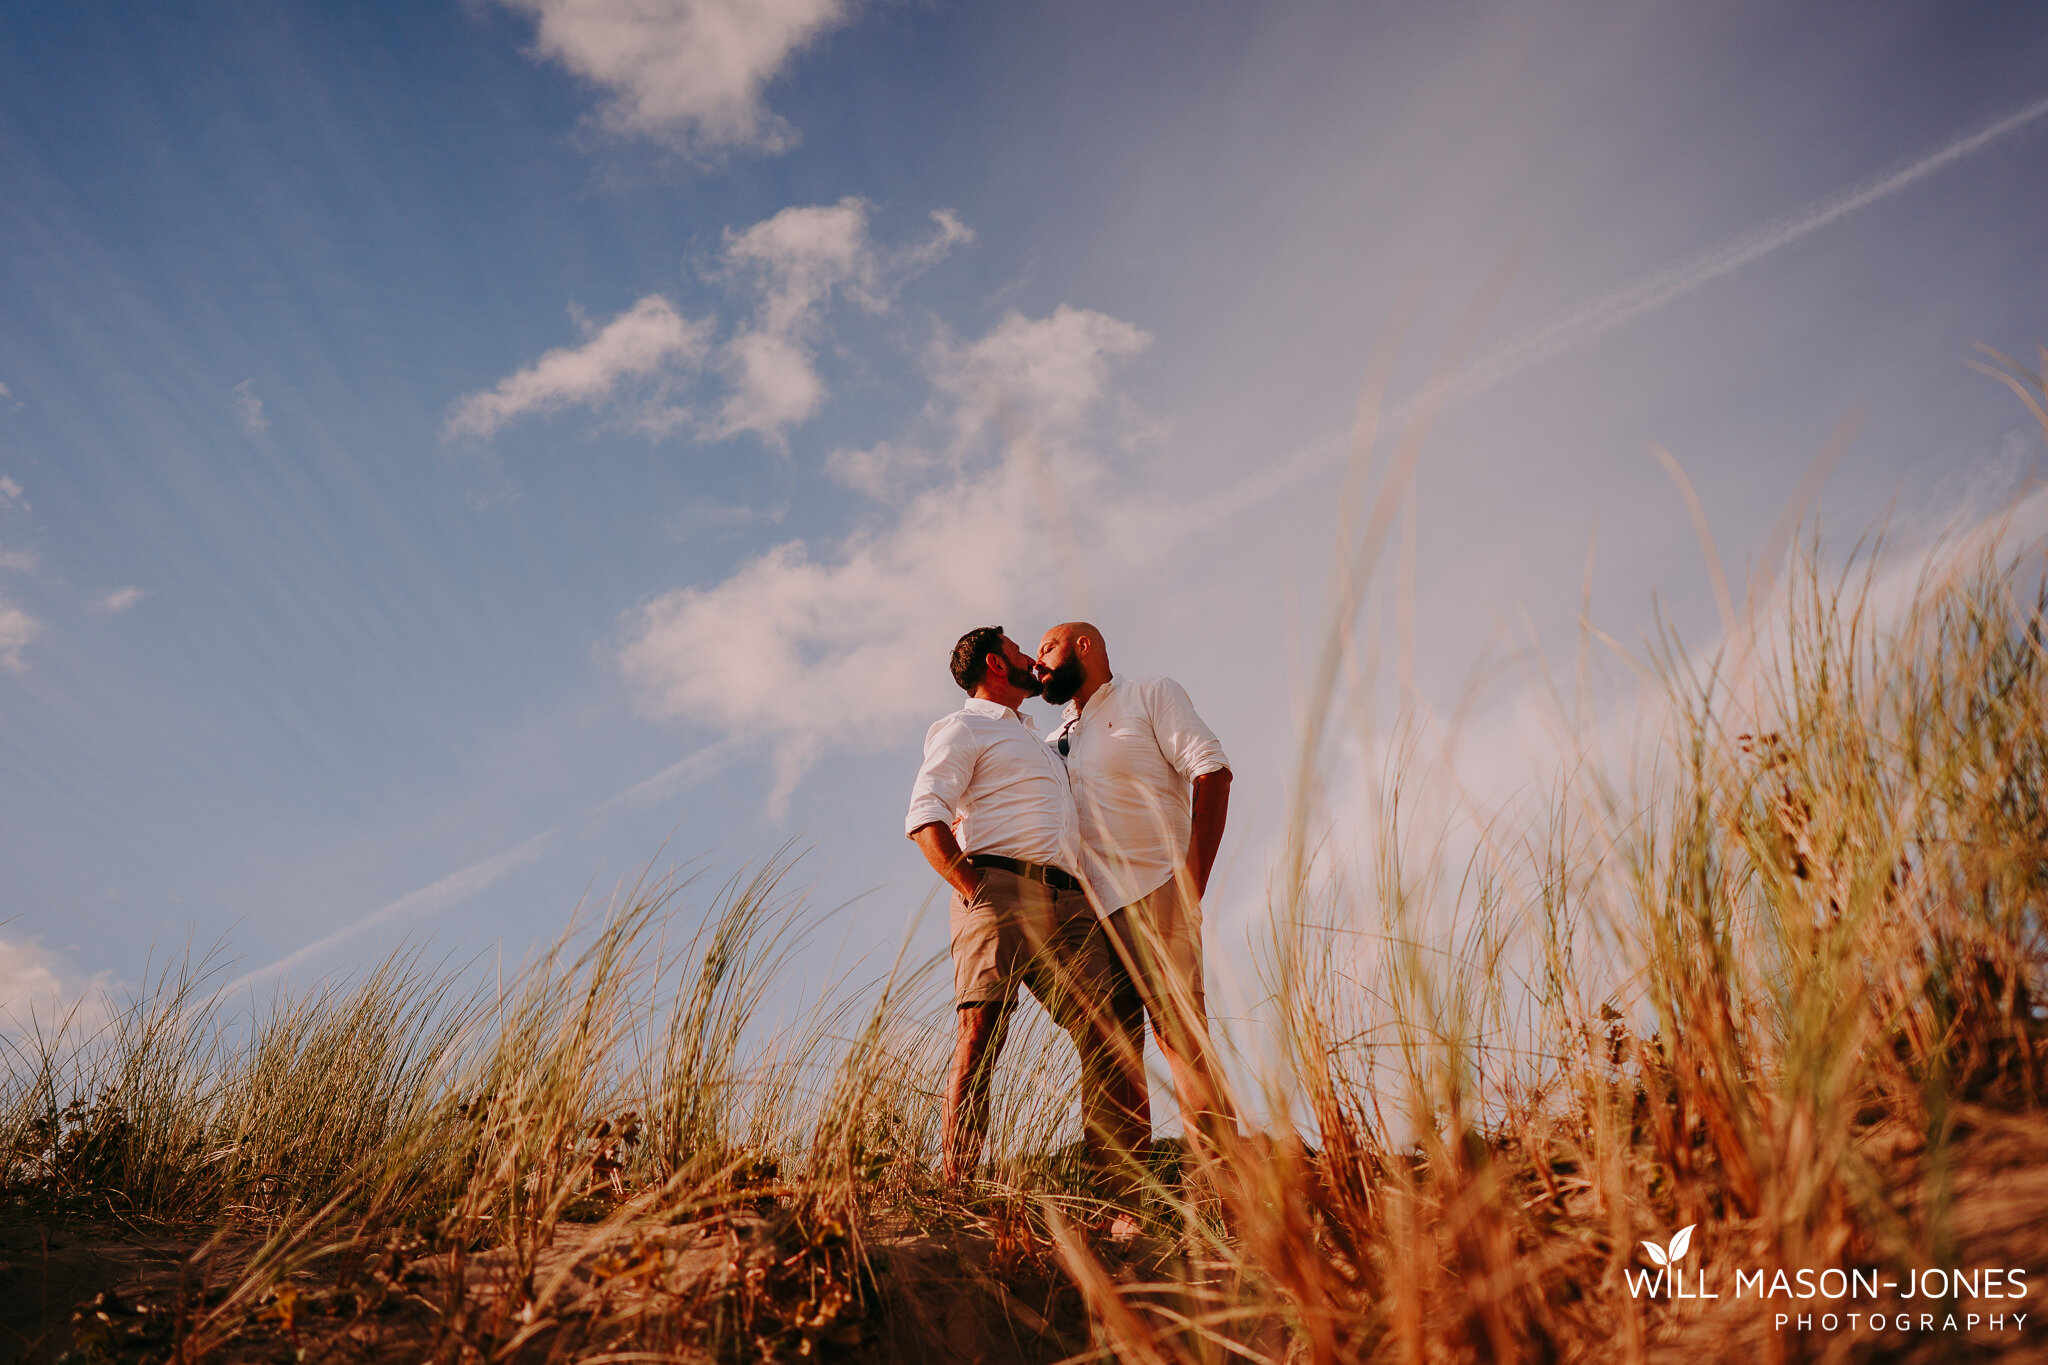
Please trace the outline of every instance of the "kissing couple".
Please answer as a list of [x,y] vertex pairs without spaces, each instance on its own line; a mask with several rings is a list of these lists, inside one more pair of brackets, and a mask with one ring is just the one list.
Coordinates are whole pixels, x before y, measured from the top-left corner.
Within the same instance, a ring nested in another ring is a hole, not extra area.
[[[957,1033],[944,1095],[941,1175],[955,1183],[976,1170],[989,1123],[991,1078],[1020,983],[1032,993],[1079,1050],[1084,1147],[1093,1166],[1116,1181],[1116,1193],[1131,1194],[1152,1132],[1142,1051],[1147,1018],[1171,1074],[1192,1159],[1212,1162],[1237,1125],[1210,1039],[1205,1004],[1201,905],[1224,829],[1232,773],[1222,748],[1178,682],[1165,678],[1114,675],[1102,631],[1083,621],[1047,629],[1033,658],[996,625],[969,630],[951,651],[951,675],[967,697],[960,708],[930,726],[906,821],[906,832],[951,890],[950,935]],[[1056,730],[1044,737],[1021,706],[1035,696],[1062,709]]]

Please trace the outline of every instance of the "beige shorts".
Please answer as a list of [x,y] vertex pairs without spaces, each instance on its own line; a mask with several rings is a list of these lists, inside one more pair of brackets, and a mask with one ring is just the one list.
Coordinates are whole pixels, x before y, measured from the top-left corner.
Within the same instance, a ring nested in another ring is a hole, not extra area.
[[1102,919],[1110,943],[1164,1046],[1188,1056],[1188,1045],[1207,1036],[1202,939],[1202,910],[1198,901],[1182,896],[1177,880],[1170,880],[1148,895]]
[[1092,1018],[1104,1018],[1114,969],[1110,948],[1083,892],[1058,890],[999,868],[982,868],[980,890],[971,902],[952,897],[950,923],[957,1005],[1012,1004],[1018,982],[1025,984],[1060,1026],[1070,1032]]

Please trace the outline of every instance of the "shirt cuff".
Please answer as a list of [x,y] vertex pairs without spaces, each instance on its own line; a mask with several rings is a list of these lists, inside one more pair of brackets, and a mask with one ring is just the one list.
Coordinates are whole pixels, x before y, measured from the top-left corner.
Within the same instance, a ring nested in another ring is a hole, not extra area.
[[936,823],[950,827],[953,821],[953,814],[935,795],[913,801],[906,816],[905,831],[906,837],[926,825]]

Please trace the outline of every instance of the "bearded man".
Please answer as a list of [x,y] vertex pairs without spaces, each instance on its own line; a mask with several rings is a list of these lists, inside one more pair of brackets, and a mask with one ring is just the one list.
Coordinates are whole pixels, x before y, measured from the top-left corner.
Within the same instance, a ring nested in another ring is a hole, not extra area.
[[998,626],[970,630],[954,647],[950,671],[969,699],[930,728],[906,820],[906,832],[952,889],[950,939],[956,991],[956,1043],[943,1103],[942,1174],[950,1182],[967,1177],[978,1163],[989,1118],[991,1076],[1020,981],[1074,1040],[1081,1057],[1083,1137],[1099,1170],[1121,1170],[1139,1136],[1134,1127],[1143,1084],[1133,1095],[1109,1002],[1115,961],[1081,884],[1077,817],[1064,762],[1050,750],[1018,707],[1041,690],[1030,659]]
[[[1178,683],[1164,677],[1116,678],[1101,633],[1092,623],[1070,622],[1048,629],[1040,643],[1036,665],[1045,701],[1065,706],[1063,723],[1047,743],[1064,758],[1079,818],[1084,877],[1091,899],[1171,1071],[1188,1141],[1198,1159],[1213,1160],[1223,1140],[1236,1135],[1236,1118],[1214,1056],[1206,1018],[1201,907],[1227,818],[1231,771],[1221,746]],[[1137,1096],[1145,1093],[1141,1061],[1126,1057]],[[1142,1019],[1132,1020],[1127,1002],[1125,1023],[1142,1039]]]

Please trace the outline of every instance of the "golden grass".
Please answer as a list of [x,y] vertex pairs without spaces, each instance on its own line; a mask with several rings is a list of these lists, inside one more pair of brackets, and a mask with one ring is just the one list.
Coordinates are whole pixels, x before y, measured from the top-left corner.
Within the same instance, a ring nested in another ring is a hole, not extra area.
[[[1012,1359],[1085,1355],[1141,1361],[1954,1359],[1996,1345],[1962,1335],[1782,1331],[1734,1301],[1652,1302],[1626,1290],[1641,1244],[1692,1226],[1699,1264],[1913,1268],[2003,1258],[2048,1274],[2048,1247],[1999,1211],[2048,1212],[2029,1175],[2046,1168],[2043,969],[2048,962],[2048,668],[2038,545],[1965,546],[1901,589],[1873,547],[1835,578],[1808,551],[1708,658],[1661,638],[1639,662],[1664,707],[1662,744],[1632,771],[1617,769],[1575,707],[1558,707],[1578,748],[1536,820],[1489,825],[1459,860],[1410,813],[1419,749],[1346,733],[1359,647],[1348,627],[1401,501],[1421,427],[1405,432],[1378,496],[1350,495],[1327,651],[1315,669],[1287,853],[1271,896],[1276,1042],[1259,1077],[1268,1111],[1302,1127],[1244,1136],[1187,1186],[1165,1162],[1147,1173],[1148,1238],[1121,1252],[1090,1238],[1088,1181],[1072,1160],[1075,1065],[1062,1037],[1027,1020],[1004,1059],[985,1179],[964,1189],[936,1182],[937,1090],[950,1034],[930,963],[829,992],[792,1023],[761,1018],[773,981],[810,922],[780,856],[702,899],[690,881],[637,886],[498,988],[480,991],[401,954],[361,977],[251,1009],[210,994],[206,964],[176,964],[90,1036],[62,1029],[19,1046],[0,1098],[0,1195],[18,1216],[226,1230],[191,1266],[242,1236],[229,1275],[188,1275],[152,1329],[85,1326],[101,1354],[237,1360],[275,1350],[456,1360],[885,1358],[920,1339],[933,1357],[963,1354],[957,1323],[921,1326],[916,1246],[945,1242],[985,1307],[1027,1324]],[[1361,867],[1333,865],[1325,783],[1334,755],[1392,749]],[[2007,381],[2039,395],[2043,379],[2008,364]]]

